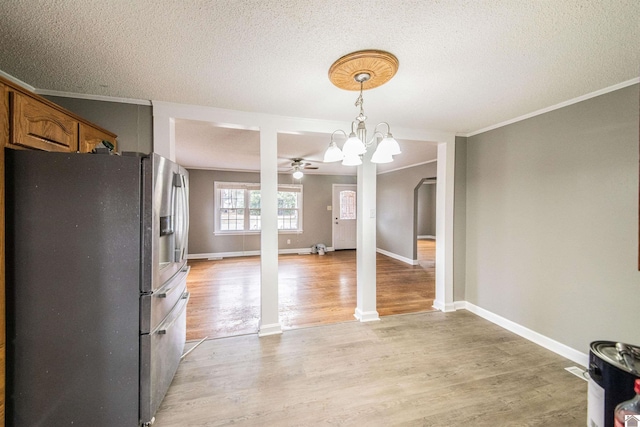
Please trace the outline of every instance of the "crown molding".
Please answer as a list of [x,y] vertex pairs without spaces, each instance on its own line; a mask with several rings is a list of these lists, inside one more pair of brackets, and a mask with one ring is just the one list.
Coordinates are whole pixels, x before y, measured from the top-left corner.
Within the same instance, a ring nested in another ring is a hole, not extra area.
[[509,120],[474,131],[467,133],[456,133],[456,136],[463,137],[469,137],[492,130],[527,119],[574,104],[627,87],[640,83],[640,77],[639,77],[616,84],[584,95],[576,98],[571,99],[561,103],[535,111]]
[[0,76],[32,92],[35,92],[35,88],[32,86],[24,82],[5,72],[1,70],[0,71]]
[[379,172],[377,172],[377,175],[381,175],[401,170],[411,168],[422,165],[437,162],[437,159],[431,159],[433,160],[429,160],[422,162],[413,164],[385,171]]
[[40,95],[61,97],[82,99],[98,101],[122,103],[139,105],[150,106],[152,105],[151,101],[147,100],[127,98],[116,97],[76,93],[41,89],[35,89],[34,92]]

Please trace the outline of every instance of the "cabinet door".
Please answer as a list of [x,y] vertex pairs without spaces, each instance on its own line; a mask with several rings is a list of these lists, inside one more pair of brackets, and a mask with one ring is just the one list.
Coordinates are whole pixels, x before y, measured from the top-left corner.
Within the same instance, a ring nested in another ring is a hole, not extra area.
[[117,145],[116,138],[84,123],[80,123],[79,132],[79,151],[82,153],[86,153],[90,152],[105,139],[114,145],[114,151],[117,151]]
[[32,98],[23,95],[17,92],[12,92],[13,110],[12,129],[10,145],[27,147],[48,151],[76,152],[78,148],[78,121],[51,107]]

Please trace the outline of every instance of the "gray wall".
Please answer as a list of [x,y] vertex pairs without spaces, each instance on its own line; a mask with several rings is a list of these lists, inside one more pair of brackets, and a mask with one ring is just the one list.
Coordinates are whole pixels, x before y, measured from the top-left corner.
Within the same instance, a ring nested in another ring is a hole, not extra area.
[[418,199],[417,200],[417,236],[435,236],[436,228],[436,185],[434,181],[430,183],[426,183],[420,186],[417,192]]
[[[260,181],[259,173],[234,172],[190,169],[190,217],[189,254],[205,254],[231,252],[260,251],[260,236],[255,234],[214,236],[214,181],[241,182],[251,182],[256,183]],[[279,238],[279,248],[283,250],[290,249],[304,249],[318,243],[324,243],[327,247],[332,245],[332,212],[327,210],[327,206],[332,205],[332,184],[355,184],[356,176],[314,175],[306,174],[301,181],[294,181],[290,174],[280,174],[279,183],[284,184],[301,183],[303,187],[303,234],[280,233]],[[287,245],[287,239],[292,242]]]
[[116,134],[118,143],[118,151],[134,151],[148,154],[153,151],[153,138],[152,107],[148,106],[124,103],[51,96],[44,97],[68,110]]
[[638,84],[548,113],[468,138],[466,159],[466,300],[481,307],[585,353],[592,340],[616,340],[639,344],[640,273],[638,269]]
[[378,175],[377,180],[377,247],[381,249],[412,260],[417,260],[416,246],[417,206],[414,206],[416,188],[424,178],[432,178],[437,176],[437,162],[426,164]]
[[453,285],[454,301],[465,301],[466,263],[466,199],[467,195],[466,190],[467,144],[467,138],[461,137],[456,137],[455,141],[456,151],[455,161],[454,212],[454,234]]

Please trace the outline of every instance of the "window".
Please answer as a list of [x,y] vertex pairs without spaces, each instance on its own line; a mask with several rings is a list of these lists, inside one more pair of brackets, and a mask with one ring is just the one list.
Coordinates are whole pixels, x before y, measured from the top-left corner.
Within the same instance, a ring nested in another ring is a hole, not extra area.
[[356,219],[356,192],[349,190],[345,190],[339,192],[340,214],[340,220],[352,220]]
[[[233,234],[257,232],[261,231],[261,193],[259,184],[247,183],[215,182],[215,234]],[[278,185],[278,230],[285,232],[302,232],[302,185]]]

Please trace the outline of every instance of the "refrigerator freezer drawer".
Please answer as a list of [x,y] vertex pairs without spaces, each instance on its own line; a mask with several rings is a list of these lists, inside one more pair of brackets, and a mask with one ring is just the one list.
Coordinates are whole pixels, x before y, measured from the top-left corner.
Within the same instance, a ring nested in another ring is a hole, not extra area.
[[140,340],[141,357],[140,410],[140,417],[143,424],[151,421],[169,387],[178,367],[186,339],[186,308],[189,298],[189,293],[185,291],[178,302],[161,324],[157,327],[153,333],[141,335]]
[[186,280],[191,267],[185,267],[177,273],[163,286],[152,294],[142,294],[140,300],[140,332],[143,334],[149,333],[155,329],[169,314],[184,293],[186,288]]

